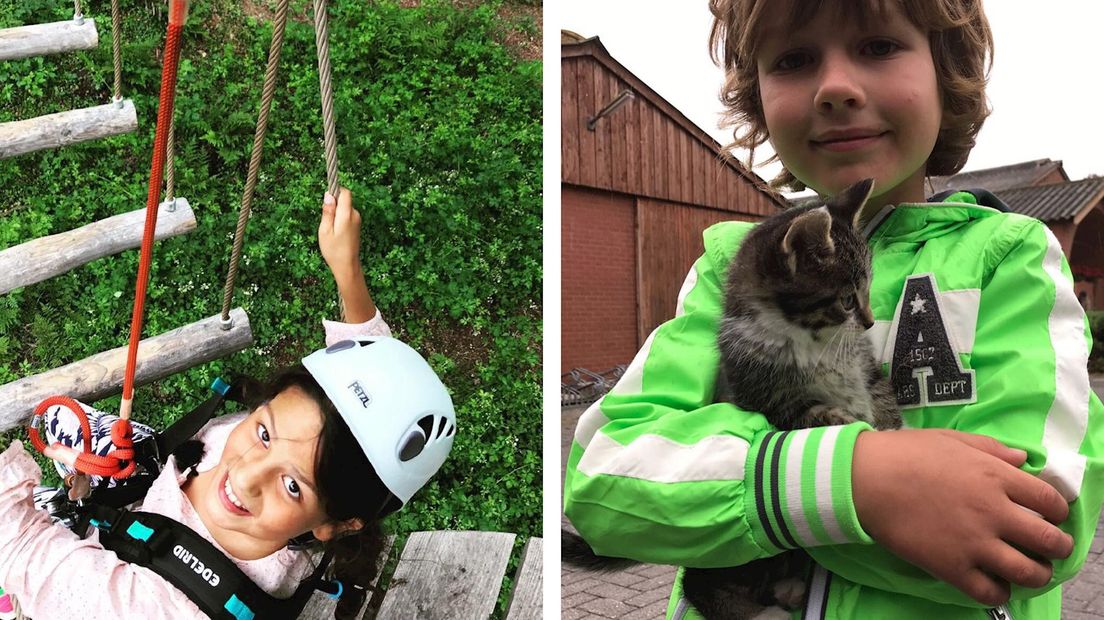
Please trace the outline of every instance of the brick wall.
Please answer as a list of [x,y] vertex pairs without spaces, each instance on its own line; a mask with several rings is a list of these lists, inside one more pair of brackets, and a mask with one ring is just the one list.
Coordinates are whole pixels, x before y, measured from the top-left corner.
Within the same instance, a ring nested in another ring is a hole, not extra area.
[[636,293],[635,205],[633,197],[614,193],[580,188],[564,184],[562,188],[561,269],[562,312],[561,373],[576,367],[599,371],[630,362],[638,347]]

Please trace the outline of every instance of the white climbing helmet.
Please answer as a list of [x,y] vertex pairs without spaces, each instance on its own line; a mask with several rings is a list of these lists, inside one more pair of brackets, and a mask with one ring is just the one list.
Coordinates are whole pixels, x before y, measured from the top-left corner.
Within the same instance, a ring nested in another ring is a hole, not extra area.
[[330,399],[347,424],[384,485],[404,504],[437,472],[450,451],[456,430],[455,411],[446,388],[426,361],[411,347],[391,337],[371,336],[341,341],[307,356],[301,361]]

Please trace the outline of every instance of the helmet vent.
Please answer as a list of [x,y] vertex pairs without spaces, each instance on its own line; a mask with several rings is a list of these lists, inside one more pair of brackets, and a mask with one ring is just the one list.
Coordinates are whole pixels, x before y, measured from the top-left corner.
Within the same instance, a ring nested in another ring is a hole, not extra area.
[[447,420],[443,415],[438,418],[437,430],[436,428],[435,438],[439,438],[442,437],[444,432],[447,425]]
[[402,446],[399,452],[399,457],[400,461],[406,462],[418,456],[422,451],[426,443],[426,437],[416,430],[414,430],[409,433]]
[[335,353],[352,348],[356,347],[357,343],[352,340],[342,340],[326,348],[326,353],[329,354]]
[[429,438],[433,437],[434,416],[423,416],[418,422],[418,426],[424,431],[424,437]]
[[450,437],[454,435],[455,431],[455,425],[454,425],[450,423],[448,426],[445,436],[449,436]]

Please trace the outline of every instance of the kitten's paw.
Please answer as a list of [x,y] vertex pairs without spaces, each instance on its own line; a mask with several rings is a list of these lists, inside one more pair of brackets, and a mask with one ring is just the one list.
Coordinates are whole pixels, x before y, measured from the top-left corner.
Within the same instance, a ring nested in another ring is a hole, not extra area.
[[778,607],[771,607],[765,609],[761,612],[750,618],[750,620],[790,620],[791,616],[791,612],[782,609]]
[[790,610],[798,609],[804,606],[806,601],[806,585],[804,581],[796,578],[787,578],[777,582],[773,586],[773,592],[775,599],[781,607]]
[[810,426],[823,426],[844,425],[856,421],[856,418],[848,413],[842,408],[823,405],[815,405],[808,410],[808,417],[811,422]]

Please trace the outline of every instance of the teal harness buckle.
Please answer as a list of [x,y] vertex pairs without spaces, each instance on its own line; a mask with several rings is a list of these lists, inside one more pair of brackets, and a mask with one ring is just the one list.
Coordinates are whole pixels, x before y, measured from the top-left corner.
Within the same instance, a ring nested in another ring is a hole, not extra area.
[[251,609],[235,595],[231,595],[230,599],[226,603],[224,607],[228,611],[239,620],[252,620],[255,615]]
[[225,397],[231,386],[225,382],[219,377],[216,377],[212,383],[210,387],[211,390]]
[[135,521],[127,528],[126,533],[133,538],[142,541],[148,541],[155,531],[137,521]]

